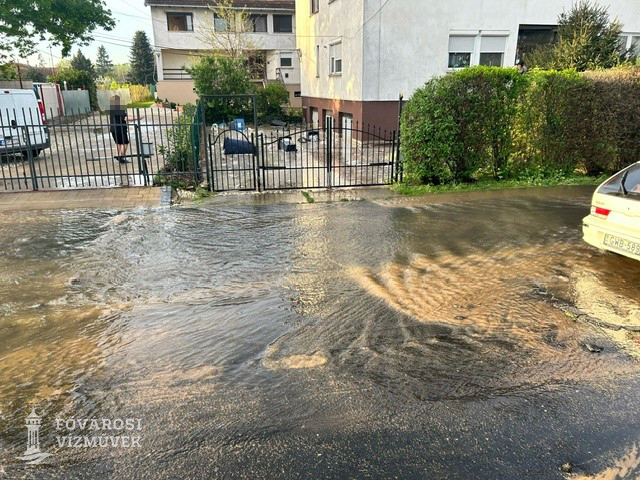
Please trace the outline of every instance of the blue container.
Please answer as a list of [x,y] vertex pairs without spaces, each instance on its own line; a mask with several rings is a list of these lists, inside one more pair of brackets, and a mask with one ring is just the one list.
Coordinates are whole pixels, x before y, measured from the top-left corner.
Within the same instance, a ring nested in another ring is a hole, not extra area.
[[233,120],[231,123],[231,129],[236,131],[243,132],[246,128],[245,120],[241,118],[240,118]]

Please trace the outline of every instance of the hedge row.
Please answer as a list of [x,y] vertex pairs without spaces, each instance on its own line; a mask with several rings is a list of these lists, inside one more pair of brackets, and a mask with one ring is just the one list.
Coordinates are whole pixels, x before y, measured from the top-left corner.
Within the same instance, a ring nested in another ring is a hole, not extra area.
[[406,179],[411,182],[436,184],[466,181],[489,175],[498,178],[516,178],[572,174],[578,170],[590,174],[612,172],[640,159],[640,69],[620,69],[580,74],[574,71],[531,71],[523,76],[511,68],[473,67],[430,81],[417,91],[405,107],[402,120],[402,147]]

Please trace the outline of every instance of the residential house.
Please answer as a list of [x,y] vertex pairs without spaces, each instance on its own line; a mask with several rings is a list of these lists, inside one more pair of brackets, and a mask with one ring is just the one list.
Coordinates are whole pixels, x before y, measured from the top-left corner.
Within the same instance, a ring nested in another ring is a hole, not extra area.
[[[226,26],[221,18],[217,17],[212,9],[216,2],[204,0],[146,0],[145,4],[151,8],[157,69],[157,97],[180,103],[193,102],[197,99],[193,82],[186,68],[196,62],[200,56],[211,53],[212,45],[207,41],[208,31],[225,31]],[[247,41],[255,50],[249,62],[255,82],[263,84],[281,80],[289,91],[291,106],[301,106],[300,91],[300,65],[295,36],[295,6],[293,0],[233,0],[232,7],[246,11],[251,23],[247,29]]]
[[[397,126],[398,98],[401,93],[408,97],[429,79],[471,65],[513,66],[519,58],[539,44],[552,42],[556,33],[558,15],[571,8],[574,0],[459,0],[437,1],[413,0],[297,0],[296,4],[297,44],[301,57],[303,107],[307,120],[323,126],[327,117],[341,124],[357,121],[389,129]],[[628,48],[632,46],[640,51],[640,2],[636,0],[609,0],[609,13],[624,24],[625,34],[620,42]]]

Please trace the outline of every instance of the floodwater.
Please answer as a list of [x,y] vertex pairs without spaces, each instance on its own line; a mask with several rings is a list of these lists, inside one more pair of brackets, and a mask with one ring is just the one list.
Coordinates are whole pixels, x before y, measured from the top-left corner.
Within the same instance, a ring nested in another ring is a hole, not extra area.
[[[0,216],[0,478],[16,478],[566,478],[560,467],[569,461],[580,478],[635,478],[640,472],[640,362],[640,334],[603,328],[585,318],[640,327],[640,262],[596,251],[581,241],[581,219],[588,211],[592,188],[578,187],[442,196],[419,200],[264,206],[192,207],[150,210],[11,213]],[[59,446],[59,435],[95,433],[56,427],[56,419],[138,419],[140,448]],[[25,419],[33,407],[41,417],[40,450],[54,455],[34,466],[18,459],[28,446]]]

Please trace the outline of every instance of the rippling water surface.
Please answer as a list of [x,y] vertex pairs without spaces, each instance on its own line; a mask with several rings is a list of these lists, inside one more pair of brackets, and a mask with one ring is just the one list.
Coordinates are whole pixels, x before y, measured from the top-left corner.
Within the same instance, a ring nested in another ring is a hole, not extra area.
[[[640,263],[592,249],[581,242],[581,220],[588,210],[590,189],[573,188],[467,195],[442,199],[276,206],[213,207],[107,212],[88,211],[0,214],[0,464],[9,477],[305,478],[309,476],[389,478],[563,478],[558,466],[570,460],[586,475],[605,474],[621,462],[634,465],[639,438],[637,336],[626,331],[612,332],[583,321],[570,312],[640,326]],[[55,446],[53,419],[58,418],[142,418],[142,449],[65,449]],[[40,466],[25,466],[13,458],[25,449],[24,418],[34,404],[44,415],[41,444],[57,456]],[[602,354],[591,353],[585,345],[604,347]]]

